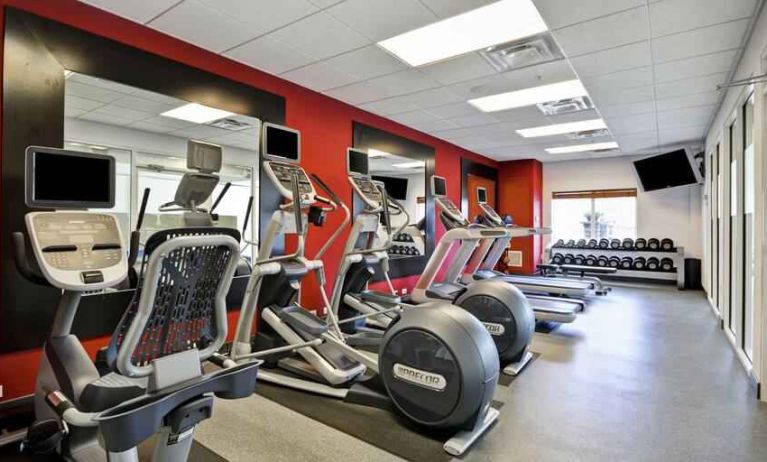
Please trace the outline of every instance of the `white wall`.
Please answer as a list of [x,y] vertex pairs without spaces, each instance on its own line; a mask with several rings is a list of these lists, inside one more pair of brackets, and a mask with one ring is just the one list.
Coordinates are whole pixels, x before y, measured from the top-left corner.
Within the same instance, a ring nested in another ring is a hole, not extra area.
[[[670,237],[678,245],[684,247],[686,256],[698,258],[702,258],[701,211],[701,186],[696,185],[651,192],[642,192],[632,164],[638,157],[614,157],[602,159],[594,159],[544,163],[543,170],[544,226],[551,226],[551,204],[553,192],[626,188],[636,188],[638,192],[637,201],[637,237],[655,237],[659,238]],[[550,245],[547,238],[544,245]]]

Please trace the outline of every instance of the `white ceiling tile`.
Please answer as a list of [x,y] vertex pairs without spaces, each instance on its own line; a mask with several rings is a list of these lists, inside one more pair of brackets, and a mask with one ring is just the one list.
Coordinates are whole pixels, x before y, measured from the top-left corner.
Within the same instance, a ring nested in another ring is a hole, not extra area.
[[629,44],[648,39],[649,35],[647,24],[647,9],[643,6],[602,17],[556,30],[554,34],[564,53],[569,57],[573,57],[601,50]]
[[270,36],[290,45],[305,54],[320,59],[343,53],[353,49],[362,47],[370,43],[370,41],[332,16],[324,12],[320,12],[291,24],[270,34]]
[[209,7],[197,0],[186,0],[150,22],[149,26],[193,44],[215,52],[221,52],[239,44],[255,36],[247,25],[228,16],[216,9]]
[[395,96],[412,93],[437,87],[437,83],[427,77],[417,69],[410,69],[368,80],[367,83],[378,88],[387,97]]
[[417,0],[347,0],[326,10],[333,16],[371,40],[377,42],[426,25],[435,22],[438,18],[422,4]]
[[75,118],[82,115],[86,113],[87,111],[80,109],[68,106],[65,106],[65,118],[69,119],[71,118]]
[[504,77],[503,75],[497,74],[454,84],[447,86],[450,91],[460,96],[466,100],[520,89],[525,87],[519,85],[511,79]]
[[459,82],[479,78],[497,73],[493,67],[483,58],[477,53],[471,53],[462,56],[421,67],[419,69],[436,81],[444,85],[448,85]]
[[445,87],[439,87],[401,96],[400,98],[408,101],[422,109],[428,109],[448,103],[456,103],[464,100],[462,98]]
[[407,112],[389,116],[389,118],[403,124],[408,124],[418,122],[431,122],[439,119],[432,114],[421,110],[417,110],[415,111]]
[[500,121],[487,114],[482,113],[478,114],[449,119],[453,123],[459,127],[473,127],[487,125],[492,124],[496,124]]
[[114,125],[123,126],[135,121],[128,118],[121,117],[113,114],[108,114],[89,112],[78,117],[78,119],[101,123],[110,125]]
[[378,86],[372,85],[367,82],[360,82],[333,89],[323,92],[327,95],[353,105],[359,105],[366,103],[383,99],[389,95]]
[[515,82],[519,85],[524,88],[575,79],[577,77],[570,64],[565,58],[559,60],[540,64],[506,72],[501,75]]
[[665,129],[677,127],[686,127],[704,125],[710,120],[716,110],[716,106],[713,105],[709,106],[703,106],[658,112],[657,117],[659,126]]
[[348,74],[356,76],[364,80],[407,69],[407,66],[375,45],[371,45],[366,47],[351,51],[324,61],[328,65]]
[[89,85],[74,81],[67,81],[65,88],[65,94],[106,103],[112,102],[125,96],[126,94],[91,85]]
[[458,127],[450,121],[441,119],[437,119],[432,121],[416,122],[409,124],[414,128],[428,133],[432,133],[437,131],[449,129]]
[[645,5],[645,0],[578,0],[577,2],[572,0],[533,0],[533,2],[550,29],[557,29],[565,26],[590,20],[636,7]]
[[645,67],[596,76],[592,76],[581,79],[586,88],[591,93],[600,93],[612,91],[620,89],[651,85],[654,83],[653,74],[653,70],[650,65]]
[[651,57],[649,41],[622,46],[573,58],[571,62],[575,70],[580,77],[587,77],[596,75],[612,73],[620,71],[648,66],[651,64]]
[[97,108],[104,105],[105,103],[101,101],[92,100],[80,97],[73,94],[66,94],[65,99],[65,107],[74,109],[78,109],[82,111],[89,111]]
[[233,49],[225,53],[226,56],[261,70],[275,74],[277,74],[302,66],[314,61],[316,59],[301,52],[297,49],[272,37],[267,35]]
[[140,111],[156,114],[157,115],[179,106],[178,102],[171,104],[164,102],[154,101],[141,98],[132,95],[117,100],[112,103],[114,106],[118,106]]
[[658,38],[652,40],[653,58],[656,64],[684,58],[738,48],[740,46],[749,21],[747,18],[737,21],[731,22]]
[[706,93],[716,90],[716,85],[724,82],[727,77],[727,73],[721,73],[700,77],[670,82],[662,83],[656,85],[656,99],[663,99],[699,93]]
[[201,0],[206,6],[215,9],[237,21],[247,25],[252,38],[274,30],[295,21],[319,10],[317,6],[306,0],[272,1],[263,2],[248,0]]
[[641,102],[624,104],[604,105],[600,105],[598,108],[601,114],[605,117],[623,117],[627,116],[655,112],[655,107],[653,101],[643,101]]
[[138,121],[140,122],[135,122],[126,126],[126,128],[149,132],[158,133],[166,133],[172,131],[172,129],[145,121]]
[[655,101],[656,108],[659,112],[700,106],[711,106],[717,104],[721,96],[721,93],[717,91],[710,91],[712,92],[699,93],[673,98],[659,99]]
[[654,91],[652,85],[642,87],[613,89],[607,88],[601,92],[592,92],[590,94],[597,107],[604,105],[631,104],[646,101],[652,101],[655,97]]
[[407,100],[400,97],[395,97],[363,104],[359,106],[362,109],[384,116],[416,110],[420,107]]
[[655,148],[657,145],[657,132],[653,130],[648,132],[627,134],[616,136],[618,142],[620,147],[624,152],[628,152],[646,149]]
[[194,126],[196,124],[185,121],[168,117],[158,116],[153,118],[141,121],[145,123],[151,124],[157,127],[161,127],[166,128],[170,131]]
[[111,91],[131,95],[139,90],[135,87],[103,79],[84,74],[74,72],[66,78],[66,82],[77,82],[110,90]]
[[705,136],[707,125],[700,125],[702,126],[694,127],[674,128],[667,130],[661,130],[659,133],[660,144],[662,145],[666,144],[690,142],[700,142]]
[[494,118],[500,121],[519,124],[518,128],[524,128],[523,125],[528,126],[533,126],[542,125],[548,123],[548,119],[535,105],[496,112],[491,113]]
[[178,0],[155,0],[151,1],[141,0],[79,0],[85,3],[95,6],[99,8],[140,23],[145,23],[172,6],[178,2]]
[[439,117],[448,119],[478,114],[482,113],[474,107],[464,102],[459,102],[433,107],[428,109],[429,112]]
[[656,116],[652,113],[648,113],[631,116],[616,118],[611,118],[607,121],[608,127],[612,133],[616,136],[627,133],[631,133],[655,130],[656,126]]
[[727,51],[699,56],[691,58],[659,64],[655,66],[655,82],[659,83],[724,72],[728,72],[732,67],[737,56],[737,49]]
[[117,117],[132,121],[136,121],[148,119],[156,116],[159,114],[139,111],[109,104],[96,109],[91,112],[93,114],[104,114],[110,116]]
[[320,8],[326,8],[342,2],[343,0],[309,0],[310,2]]
[[750,17],[754,12],[756,0],[666,0],[649,4],[652,33],[654,37],[672,34],[743,18]]
[[180,100],[177,98],[153,92],[141,89],[137,89],[132,95],[133,97],[156,102],[164,103],[170,105],[176,105]]
[[303,86],[317,91],[321,91],[346,85],[361,80],[355,76],[350,75],[336,69],[322,62],[319,62],[295,69],[279,75],[282,77]]
[[448,18],[495,2],[498,0],[421,0],[422,3],[438,16],[441,18]]

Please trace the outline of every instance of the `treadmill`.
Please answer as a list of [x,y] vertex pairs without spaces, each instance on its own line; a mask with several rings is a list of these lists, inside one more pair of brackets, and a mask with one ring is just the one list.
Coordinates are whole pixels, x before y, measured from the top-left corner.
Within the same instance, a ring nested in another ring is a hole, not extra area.
[[[479,263],[471,264],[473,260],[481,261],[495,242],[502,241],[508,242],[511,235],[519,236],[528,235],[528,229],[473,224],[464,216],[453,202],[445,195],[446,183],[443,177],[432,176],[433,192],[440,219],[447,230],[459,228],[467,231],[466,239],[476,241],[476,246],[462,246],[454,257],[444,281],[430,286],[426,293],[431,297],[447,299],[456,293],[465,289],[465,285],[471,283],[475,278],[466,273],[466,269]],[[575,320],[578,312],[583,310],[585,304],[583,300],[569,300],[563,298],[529,294],[525,294],[538,321],[561,323],[570,323]],[[489,279],[489,277],[479,277],[475,279]],[[507,280],[497,276],[493,278]]]
[[[584,281],[561,279],[543,276],[513,275],[500,272],[495,270],[495,266],[502,256],[512,238],[546,234],[549,230],[545,228],[530,228],[507,225],[492,207],[486,201],[486,189],[478,188],[477,195],[478,203],[482,212],[482,218],[488,226],[503,228],[507,229],[507,235],[492,242],[488,241],[483,242],[468,264],[463,276],[464,281],[474,279],[501,279],[514,285],[527,294],[554,295],[572,297],[584,297],[596,289],[593,281]],[[558,297],[547,297],[542,300],[563,301]]]

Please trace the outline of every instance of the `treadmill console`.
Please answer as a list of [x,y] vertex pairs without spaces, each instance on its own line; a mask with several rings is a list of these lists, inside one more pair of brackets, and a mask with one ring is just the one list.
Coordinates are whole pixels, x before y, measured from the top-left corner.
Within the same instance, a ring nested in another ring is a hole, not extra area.
[[80,291],[97,290],[113,286],[121,282],[127,275],[127,258],[122,245],[122,237],[116,218],[110,214],[75,211],[69,212],[59,211],[57,212],[33,212],[26,215],[26,222],[28,231],[38,264],[46,278],[52,285],[59,288]]
[[381,206],[383,199],[382,195],[378,188],[371,178],[365,175],[349,175],[349,179],[352,186],[355,191],[366,204],[373,209],[377,209]]
[[292,180],[294,176],[298,176],[299,186],[300,202],[305,205],[311,205],[314,201],[314,197],[316,193],[315,189],[305,171],[300,165],[273,161],[264,161],[263,165],[267,174],[282,195],[287,199],[292,200]]
[[480,207],[485,216],[492,225],[501,227],[505,226],[503,220],[491,206],[485,203],[479,203],[479,207]]
[[445,196],[437,196],[435,199],[439,209],[450,217],[450,219],[463,224],[468,225],[468,220],[464,217],[462,213],[450,199]]

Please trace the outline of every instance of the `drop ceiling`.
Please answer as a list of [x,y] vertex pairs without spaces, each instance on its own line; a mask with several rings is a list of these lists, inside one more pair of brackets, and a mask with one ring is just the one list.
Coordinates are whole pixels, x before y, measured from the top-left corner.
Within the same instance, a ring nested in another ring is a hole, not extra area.
[[[726,81],[742,49],[752,19],[762,0],[532,0],[565,55],[565,59],[501,73],[476,52],[413,69],[378,47],[376,42],[493,2],[489,0],[302,0],[280,1],[229,0],[82,0],[93,5],[220,54],[497,160],[528,158],[550,161],[603,156],[653,153],[670,146],[701,143],[722,97],[715,85]],[[467,103],[468,99],[580,78],[597,108],[567,115],[545,117],[535,106],[485,114]],[[612,135],[592,141],[618,141],[621,151],[610,153],[548,154],[544,148],[574,143],[564,135],[524,139],[514,130],[550,124],[604,117]]]

